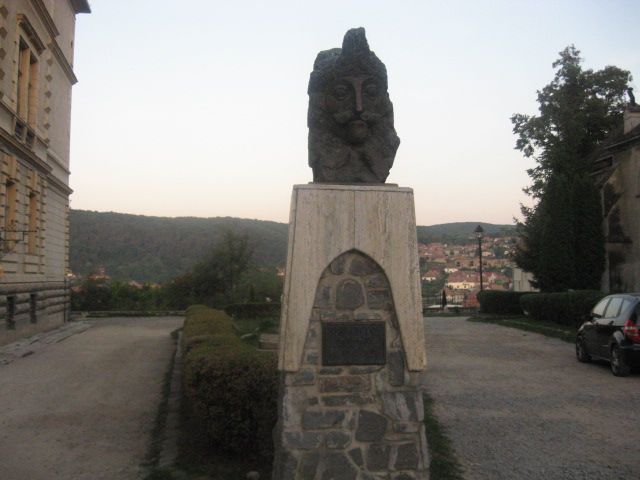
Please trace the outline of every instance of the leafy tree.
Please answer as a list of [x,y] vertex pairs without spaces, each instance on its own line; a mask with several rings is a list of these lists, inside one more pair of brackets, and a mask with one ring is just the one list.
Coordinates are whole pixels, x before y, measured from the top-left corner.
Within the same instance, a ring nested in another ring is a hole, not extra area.
[[198,299],[212,306],[217,306],[227,303],[234,303],[237,299],[238,289],[243,277],[250,270],[254,250],[247,235],[240,235],[228,230],[223,235],[222,240],[210,251],[205,260],[195,266],[192,275],[193,291]]
[[250,302],[261,302],[270,301],[279,302],[283,287],[283,283],[282,278],[278,277],[275,269],[271,268],[251,268],[244,277],[239,289],[240,300],[246,300]]
[[71,306],[72,310],[83,311],[100,311],[111,310],[113,307],[113,299],[110,287],[105,282],[92,280],[88,280],[82,284],[81,289],[72,290],[71,301]]
[[161,297],[166,307],[174,309],[183,309],[192,304],[202,303],[215,307],[222,307],[232,303],[251,301],[263,302],[267,299],[278,300],[282,291],[282,284],[274,268],[256,266],[253,262],[254,247],[248,236],[225,231],[220,242],[214,245],[204,259],[189,272],[176,278],[163,287]]
[[631,78],[629,72],[612,66],[596,71],[582,68],[580,53],[573,45],[560,52],[560,58],[553,63],[556,73],[553,81],[538,92],[539,115],[516,114],[512,116],[513,130],[517,136],[516,149],[535,160],[537,165],[527,171],[533,183],[524,190],[538,203],[532,208],[522,207],[524,221],[518,225],[521,241],[516,254],[516,262],[522,268],[533,273],[538,287],[544,291],[558,291],[573,288],[599,288],[600,278],[604,268],[604,239],[602,231],[602,214],[598,190],[589,175],[588,155],[621,123],[625,104],[624,95]]
[[164,307],[163,303],[162,292],[146,284],[139,287],[118,281],[107,282],[88,279],[72,291],[71,298],[71,310],[90,311],[121,310],[134,311],[152,311]]
[[193,284],[192,273],[190,272],[176,278],[162,287],[162,294],[161,294],[164,304],[167,308],[181,310],[185,309],[190,305],[198,303],[193,291]]

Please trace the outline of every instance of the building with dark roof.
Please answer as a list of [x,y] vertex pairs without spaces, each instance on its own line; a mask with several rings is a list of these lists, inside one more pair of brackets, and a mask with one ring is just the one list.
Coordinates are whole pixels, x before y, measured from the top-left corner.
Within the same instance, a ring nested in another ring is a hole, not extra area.
[[592,173],[600,190],[604,215],[603,224],[606,243],[606,266],[602,281],[602,289],[607,292],[640,291],[640,108],[633,100],[624,113],[623,127],[611,134],[592,156]]

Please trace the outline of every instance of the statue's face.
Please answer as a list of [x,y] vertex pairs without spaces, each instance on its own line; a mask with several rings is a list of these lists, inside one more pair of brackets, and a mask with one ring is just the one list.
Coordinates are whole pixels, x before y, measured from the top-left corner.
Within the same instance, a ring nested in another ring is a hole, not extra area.
[[325,109],[337,124],[344,128],[344,133],[348,142],[357,145],[365,142],[370,133],[371,127],[385,115],[389,107],[388,95],[382,88],[379,81],[374,76],[366,75],[342,76],[335,81],[329,83],[325,92]]
[[313,168],[314,182],[325,183],[384,183],[394,162],[395,154],[400,142],[393,125],[393,108],[387,89],[387,75],[385,66],[369,49],[363,28],[349,30],[345,36],[342,47],[318,52],[308,85],[309,105],[307,120],[309,131],[309,165]]

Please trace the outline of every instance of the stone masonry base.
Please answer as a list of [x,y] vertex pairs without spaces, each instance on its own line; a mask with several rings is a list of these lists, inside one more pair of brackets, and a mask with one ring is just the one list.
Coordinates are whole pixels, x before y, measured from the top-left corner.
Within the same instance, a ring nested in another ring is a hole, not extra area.
[[[297,372],[282,372],[278,427],[275,432],[276,454],[274,480],[415,480],[428,478],[428,455],[423,421],[422,372],[410,372],[407,368],[388,279],[378,264],[364,254],[354,250],[341,255],[326,268],[317,287],[315,301],[304,347],[302,368]],[[386,364],[379,365],[323,366],[322,325],[341,322],[383,322],[385,326],[386,350]]]

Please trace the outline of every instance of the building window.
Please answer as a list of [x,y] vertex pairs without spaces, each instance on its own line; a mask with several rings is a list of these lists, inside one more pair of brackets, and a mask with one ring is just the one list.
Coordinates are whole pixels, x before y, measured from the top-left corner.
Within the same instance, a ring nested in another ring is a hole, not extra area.
[[37,323],[37,294],[33,293],[31,293],[29,299],[30,315],[30,319],[31,323]]
[[18,102],[17,109],[18,116],[27,122],[30,127],[35,128],[37,117],[37,93],[38,71],[38,62],[37,58],[25,40],[20,38],[19,46],[17,98]]
[[27,246],[27,252],[30,254],[37,254],[38,250],[38,243],[39,203],[39,197],[36,192],[31,192],[29,196],[28,229]]
[[4,226],[3,245],[5,251],[11,251],[14,249],[15,243],[16,217],[17,191],[17,185],[14,180],[8,179],[5,186]]
[[15,329],[15,324],[16,302],[16,296],[9,296],[5,299],[7,300],[6,313],[6,329]]

